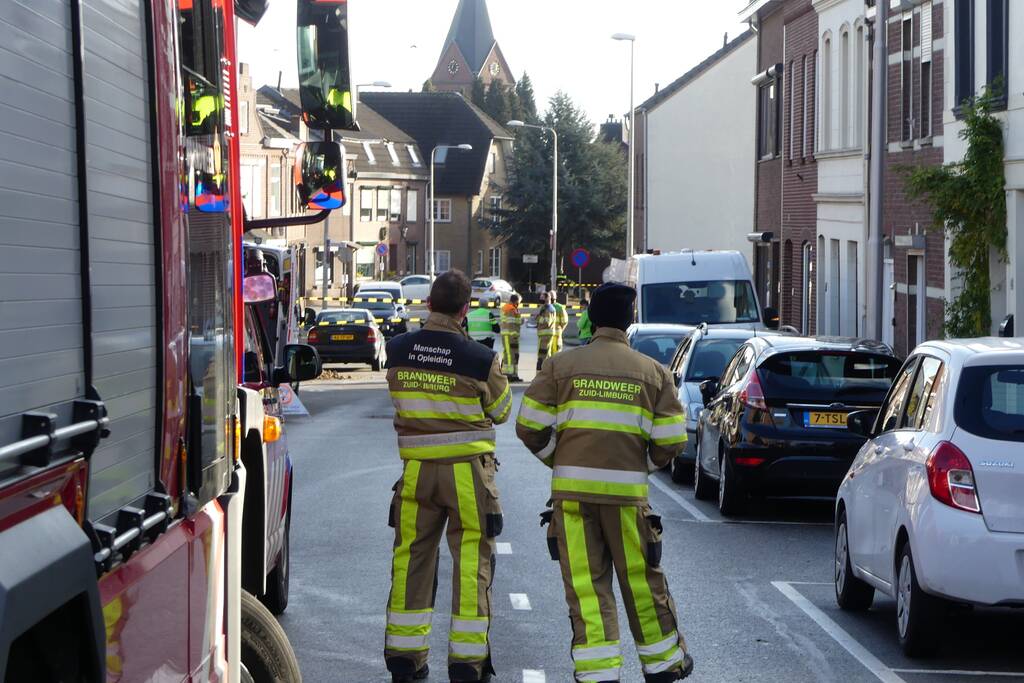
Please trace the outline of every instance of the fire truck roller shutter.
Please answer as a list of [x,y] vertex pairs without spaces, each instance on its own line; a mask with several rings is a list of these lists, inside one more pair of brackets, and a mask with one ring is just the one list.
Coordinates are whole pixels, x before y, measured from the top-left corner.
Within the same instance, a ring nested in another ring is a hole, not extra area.
[[58,414],[57,426],[72,424],[71,403],[85,395],[84,355],[77,185],[76,116],[70,6],[66,0],[38,7],[33,3],[0,2],[0,45],[12,46],[31,42],[32,50],[4,51],[0,64],[0,158],[0,400],[0,446],[21,439],[21,414],[32,410]]
[[154,204],[152,136],[146,9],[143,0],[92,0],[83,4],[84,84],[87,156],[88,163],[89,259],[91,270],[91,316],[93,340],[93,383],[108,407],[111,433],[90,461],[89,516],[97,521],[150,491],[156,483],[154,452],[160,418],[157,352],[161,347],[157,283],[159,259]]

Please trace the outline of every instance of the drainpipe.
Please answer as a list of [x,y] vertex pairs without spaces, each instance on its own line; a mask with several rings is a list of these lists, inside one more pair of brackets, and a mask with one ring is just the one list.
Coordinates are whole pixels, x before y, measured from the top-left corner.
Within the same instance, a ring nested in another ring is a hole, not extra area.
[[869,208],[870,213],[868,233],[866,266],[866,304],[868,309],[866,337],[880,340],[883,335],[883,255],[884,201],[883,192],[885,152],[887,147],[886,123],[888,54],[887,47],[888,17],[888,0],[877,0],[876,5],[872,77],[872,85]]

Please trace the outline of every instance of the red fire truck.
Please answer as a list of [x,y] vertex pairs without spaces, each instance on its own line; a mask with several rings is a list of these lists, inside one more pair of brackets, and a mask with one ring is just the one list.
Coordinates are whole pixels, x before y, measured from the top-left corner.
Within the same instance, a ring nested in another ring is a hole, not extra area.
[[[267,6],[264,0],[6,0],[0,3],[0,342],[0,675],[6,683],[177,681],[299,681],[298,666],[282,629],[256,598],[243,590],[243,511],[248,508],[246,463],[280,435],[280,422],[265,416],[261,394],[241,385],[243,317],[241,237],[247,227],[237,182],[239,163],[234,27],[237,18],[256,23]],[[299,0],[300,39],[305,25],[308,48],[299,61],[310,123],[354,126],[348,89],[345,0]],[[319,214],[293,219],[308,224],[344,202],[339,146],[311,142],[297,170],[300,193]],[[272,384],[309,380],[319,372],[319,360],[309,347],[287,345],[267,381]]]

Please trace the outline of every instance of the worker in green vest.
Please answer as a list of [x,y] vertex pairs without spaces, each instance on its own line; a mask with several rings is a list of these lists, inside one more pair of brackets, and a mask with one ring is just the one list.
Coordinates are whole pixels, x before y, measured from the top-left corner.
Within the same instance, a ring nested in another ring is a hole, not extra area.
[[493,349],[496,338],[500,332],[500,328],[496,310],[492,308],[480,307],[471,310],[467,317],[467,328],[470,338],[483,344]]
[[593,335],[593,324],[589,316],[589,308],[583,310],[582,314],[580,316],[577,324],[578,328],[578,337],[581,345],[585,345],[589,343]]

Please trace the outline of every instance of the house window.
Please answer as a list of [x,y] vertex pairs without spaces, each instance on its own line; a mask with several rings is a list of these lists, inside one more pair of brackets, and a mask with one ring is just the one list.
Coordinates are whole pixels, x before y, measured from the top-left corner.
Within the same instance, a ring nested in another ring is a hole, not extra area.
[[418,219],[418,191],[409,189],[407,193],[407,222],[412,223],[416,223]]
[[789,109],[788,113],[789,123],[789,157],[791,161],[795,159],[796,121],[796,86],[797,82],[796,73],[796,62],[794,59],[790,64],[789,72],[790,76],[788,85],[789,89]]
[[490,220],[495,221],[500,220],[500,213],[502,209],[502,196],[492,196],[488,198],[488,213]]
[[858,148],[862,146],[864,137],[866,98],[866,85],[865,78],[866,74],[865,33],[864,25],[859,25],[856,30],[856,41],[854,53],[855,65],[855,72],[853,106],[853,128],[852,135],[853,145]]
[[435,199],[433,207],[433,217],[436,222],[450,223],[452,219],[452,199]]
[[811,128],[810,103],[810,73],[807,56],[805,55],[802,60],[803,78],[803,108],[802,131],[802,157],[806,158],[809,153],[809,137]]
[[492,151],[489,155],[488,160],[488,173],[491,174],[495,173],[496,169],[496,161],[497,153]]
[[761,86],[759,91],[760,107],[759,155],[761,159],[769,159],[775,157],[780,151],[780,139],[781,131],[779,111],[781,99],[778,89],[782,85],[780,78]]
[[901,65],[901,140],[905,142],[913,139],[914,124],[913,93],[913,13],[906,13],[902,22]]
[[499,246],[498,248],[492,248],[489,250],[490,272],[490,277],[501,278],[501,262],[502,250]]
[[249,132],[249,104],[248,100],[240,100],[239,105],[239,127],[241,135],[247,135]]
[[974,96],[974,0],[955,0],[954,12],[955,42],[955,106],[960,107]]
[[442,273],[451,269],[451,254],[450,250],[438,250],[433,252],[434,266],[435,272]]
[[932,59],[933,47],[932,22],[932,2],[926,2],[922,5],[921,16],[921,38],[920,91],[921,95],[920,108],[920,120],[919,133],[921,137],[926,138],[931,137],[933,133],[932,127],[933,109],[933,63]]
[[422,165],[416,149],[413,145],[407,145],[406,148],[409,155],[412,161],[413,166],[418,167]]
[[271,217],[281,216],[281,183],[282,175],[281,166],[278,162],[273,162],[270,167],[270,171],[268,195],[268,210]]
[[848,30],[843,30],[841,34],[841,40],[839,72],[840,143],[843,149],[851,147],[850,122],[850,77],[851,73],[850,56],[850,35]]
[[484,250],[477,250],[477,262],[475,274],[484,275]]
[[375,156],[369,143],[364,142],[362,145],[365,154],[367,158],[368,164],[375,164],[376,160]]
[[389,220],[390,207],[391,203],[391,191],[387,188],[377,188],[376,221],[385,222]]
[[361,188],[359,193],[360,201],[360,222],[368,222],[372,220],[373,216],[373,190],[368,188]]
[[390,195],[390,221],[397,222],[401,220],[402,196],[402,191],[398,188],[392,188]]
[[1008,0],[987,0],[987,78],[988,84],[992,85],[1001,80],[1003,91],[1002,96],[1005,100],[1008,83]]
[[396,151],[394,143],[389,142],[386,147],[391,161],[392,165],[399,166],[400,162]]
[[832,77],[831,68],[831,37],[826,37],[823,42],[821,55],[820,86],[820,112],[821,124],[819,136],[819,149],[828,150],[831,146],[831,132],[832,108],[831,94],[832,90],[831,81]]

